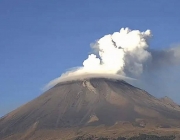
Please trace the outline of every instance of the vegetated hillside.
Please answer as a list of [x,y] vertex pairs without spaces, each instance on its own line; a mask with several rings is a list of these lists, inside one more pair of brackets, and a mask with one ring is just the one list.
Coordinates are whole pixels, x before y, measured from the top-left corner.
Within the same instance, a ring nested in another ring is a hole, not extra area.
[[[111,127],[112,131],[118,130],[120,131],[129,130],[135,128],[142,128],[152,130],[155,128],[178,128],[180,125],[180,107],[175,107],[170,104],[166,104],[163,100],[159,100],[148,93],[121,80],[114,80],[102,78],[89,78],[91,79],[64,82],[58,84],[37,98],[15,110],[0,119],[0,139],[12,140],[21,138],[26,140],[30,139],[37,140],[41,139],[46,136],[47,140],[49,136],[55,137],[69,137],[76,136],[76,132],[80,129],[85,130],[82,132],[86,133],[86,128],[88,128],[88,132],[90,133],[94,131],[94,127],[103,126],[105,132],[107,127]],[[104,133],[99,132],[100,135],[104,136]],[[63,131],[66,130],[66,133],[58,133]],[[126,129],[121,130],[122,127]]]
[[76,138],[75,140],[174,140],[175,138],[175,136],[171,135],[173,136],[160,136],[152,135],[140,134],[142,135],[131,137],[132,138],[119,137],[115,138],[101,137],[92,136],[86,137],[81,136]]

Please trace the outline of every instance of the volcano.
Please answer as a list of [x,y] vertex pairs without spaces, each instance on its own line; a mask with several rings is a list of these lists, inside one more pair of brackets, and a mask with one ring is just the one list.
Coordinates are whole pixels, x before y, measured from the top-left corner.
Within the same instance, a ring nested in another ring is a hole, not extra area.
[[125,136],[130,135],[135,135],[140,132],[149,133],[154,131],[159,134],[168,133],[179,134],[180,118],[180,106],[171,101],[170,103],[165,99],[158,99],[143,90],[133,86],[122,80],[115,80],[104,78],[87,78],[89,79],[69,81],[59,83],[44,93],[40,96],[15,110],[6,115],[0,119],[0,140],[37,140],[44,139],[42,140],[59,139],[73,139],[77,136],[88,134],[95,134],[100,136],[104,135],[113,137],[121,135]]

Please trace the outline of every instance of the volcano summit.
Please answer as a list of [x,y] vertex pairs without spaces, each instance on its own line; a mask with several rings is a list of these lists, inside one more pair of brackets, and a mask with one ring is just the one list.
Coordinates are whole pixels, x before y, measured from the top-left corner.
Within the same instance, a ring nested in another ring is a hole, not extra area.
[[42,140],[57,139],[74,139],[78,136],[88,134],[103,136],[117,137],[118,136],[130,136],[137,135],[139,132],[144,133],[154,133],[162,135],[167,134],[175,135],[179,133],[178,127],[180,126],[180,108],[176,103],[171,104],[165,100],[158,99],[143,90],[135,87],[122,80],[115,80],[104,78],[88,78],[88,79],[72,81],[62,82],[53,87],[37,98],[11,112],[0,119],[0,140],[37,140],[44,139]]

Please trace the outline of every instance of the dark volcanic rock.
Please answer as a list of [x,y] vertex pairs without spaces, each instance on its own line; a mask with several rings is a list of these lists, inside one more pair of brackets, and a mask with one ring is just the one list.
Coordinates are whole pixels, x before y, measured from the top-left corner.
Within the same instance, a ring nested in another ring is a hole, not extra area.
[[71,81],[58,84],[37,98],[15,110],[0,119],[0,139],[4,138],[11,135],[17,138],[26,139],[28,136],[33,135],[37,132],[43,130],[52,130],[72,128],[76,127],[81,128],[89,126],[100,126],[98,125],[112,126],[118,122],[128,122],[132,123],[136,127],[145,127],[148,122],[149,122],[158,126],[163,126],[163,125],[171,127],[180,125],[180,108],[176,107],[175,109],[172,105],[165,104],[162,100],[159,100],[154,97],[146,92],[131,85],[123,81],[117,81],[108,79],[100,78],[94,78],[81,81]]

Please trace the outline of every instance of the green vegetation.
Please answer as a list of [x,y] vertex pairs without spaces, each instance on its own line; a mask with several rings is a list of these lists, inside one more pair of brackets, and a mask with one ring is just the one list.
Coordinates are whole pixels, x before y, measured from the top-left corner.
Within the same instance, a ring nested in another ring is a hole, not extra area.
[[134,137],[127,139],[128,140],[174,140],[175,138],[175,136],[162,136],[150,135],[142,134],[142,135]]
[[75,140],[174,140],[175,138],[175,136],[160,136],[152,135],[140,134],[142,135],[132,137],[130,138],[126,138],[122,137],[114,138],[100,137],[91,136],[85,137],[81,136],[76,138]]

